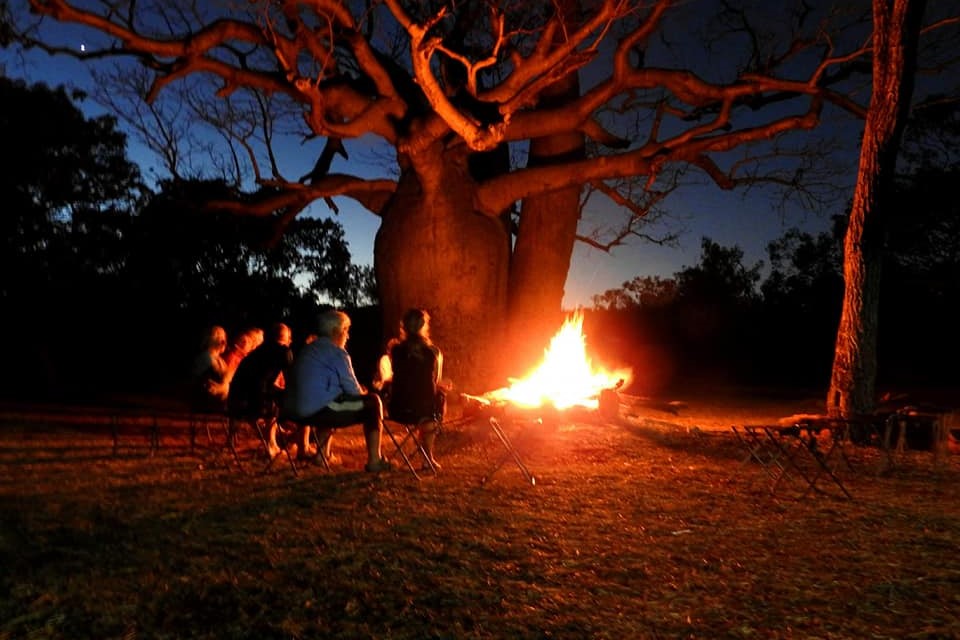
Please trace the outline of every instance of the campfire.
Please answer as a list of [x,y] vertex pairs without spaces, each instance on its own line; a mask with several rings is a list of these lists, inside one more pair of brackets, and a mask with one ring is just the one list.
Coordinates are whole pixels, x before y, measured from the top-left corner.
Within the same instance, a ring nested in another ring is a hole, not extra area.
[[[524,377],[510,380],[508,386],[477,396],[463,395],[466,406],[489,413],[489,426],[507,451],[481,479],[481,486],[510,458],[514,461],[527,481],[532,485],[536,485],[536,478],[526,466],[520,454],[501,424],[502,418],[508,418],[510,423],[526,422],[557,425],[560,419],[565,420],[587,411],[591,417],[598,413],[607,421],[619,415],[619,398],[617,390],[629,380],[632,371],[625,369],[612,372],[594,367],[587,353],[582,313],[578,312],[566,319],[546,350],[542,362]],[[532,432],[543,433],[541,428]]]
[[551,408],[560,411],[576,408],[599,409],[603,393],[613,393],[628,381],[632,372],[628,369],[609,371],[594,367],[587,353],[585,337],[582,330],[583,316],[579,311],[567,318],[545,351],[544,360],[524,377],[510,380],[509,386],[486,393],[481,397],[491,404],[508,404],[521,409]]

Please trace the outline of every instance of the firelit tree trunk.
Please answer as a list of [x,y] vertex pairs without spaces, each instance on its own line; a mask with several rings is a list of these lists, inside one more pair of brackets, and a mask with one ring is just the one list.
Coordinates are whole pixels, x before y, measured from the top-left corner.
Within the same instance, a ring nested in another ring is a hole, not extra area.
[[[562,302],[580,215],[580,185],[525,198],[522,203],[521,214],[510,270],[509,290],[510,344],[517,369],[513,375],[521,375],[540,362],[544,350],[562,323]],[[542,166],[584,157],[583,135],[574,131],[566,134],[532,139],[527,166]],[[579,97],[579,81],[574,73],[545,92],[542,104],[571,101]]]
[[[844,243],[844,273],[845,287],[841,316],[837,334],[830,389],[828,396],[828,414],[848,416],[872,411],[875,400],[875,385],[877,366],[876,348],[878,328],[879,290],[883,239],[875,192],[855,198]],[[875,161],[866,161],[862,158],[857,193],[868,190],[859,186],[864,170],[876,172]]]
[[461,146],[452,150],[432,149],[417,160],[416,167],[403,170],[395,196],[384,210],[374,249],[375,266],[387,334],[395,335],[402,313],[409,307],[424,307],[431,313],[431,335],[444,354],[444,375],[453,381],[458,391],[477,393],[489,390],[505,355],[505,326],[507,314],[507,275],[509,255],[506,231],[498,219],[474,213],[472,206],[474,184],[468,172],[465,155]]
[[891,200],[885,196],[892,186],[897,154],[912,95],[919,33],[925,2],[921,0],[873,0],[873,74],[872,95],[865,126],[853,204],[844,244],[844,267],[845,289],[827,404],[828,414],[846,416],[871,412],[875,406],[880,269],[887,204]]

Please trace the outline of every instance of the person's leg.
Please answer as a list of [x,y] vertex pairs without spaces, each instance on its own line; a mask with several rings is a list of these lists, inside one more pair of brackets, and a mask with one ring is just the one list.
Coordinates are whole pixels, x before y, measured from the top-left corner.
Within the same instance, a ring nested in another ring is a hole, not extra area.
[[334,431],[333,429],[317,429],[317,439],[319,451],[323,454],[324,458],[330,461],[332,453],[332,439]]
[[421,443],[432,465],[439,471],[440,465],[436,460],[434,456],[434,446],[438,431],[438,423],[432,420],[423,423],[419,426]]
[[321,443],[325,442],[323,433],[328,432],[332,433],[334,429],[362,423],[368,456],[367,469],[379,469],[384,467],[381,455],[381,439],[383,416],[382,402],[377,394],[367,394],[360,397],[361,405],[359,409],[337,411],[329,408],[324,408],[309,419],[310,424],[318,429],[318,437]]
[[368,456],[367,469],[382,466],[381,445],[381,440],[383,425],[383,409],[382,402],[379,396],[375,394],[367,394],[362,397],[363,403],[361,414]]
[[280,427],[279,422],[275,420],[270,423],[269,434],[267,446],[268,450],[268,455],[272,458],[280,453],[281,449],[277,441],[277,434]]
[[435,416],[438,422],[442,422],[445,418],[446,406],[447,402],[446,397],[446,392],[441,388],[437,388],[435,395]]
[[439,470],[440,466],[434,456],[434,445],[446,412],[446,394],[444,390],[438,387],[435,394],[435,407],[434,420],[421,424],[421,440],[425,450],[432,464]]
[[318,448],[310,442],[311,427],[308,425],[304,425],[301,430],[302,432],[298,439],[300,443],[300,449],[305,457],[313,457],[317,455]]

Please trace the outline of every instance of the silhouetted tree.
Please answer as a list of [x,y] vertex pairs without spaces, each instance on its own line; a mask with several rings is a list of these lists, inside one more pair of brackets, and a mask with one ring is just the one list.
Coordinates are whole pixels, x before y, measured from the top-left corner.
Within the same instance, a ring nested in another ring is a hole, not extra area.
[[898,177],[895,191],[890,194],[892,211],[909,211],[911,215],[899,215],[891,220],[884,254],[878,332],[878,382],[894,386],[914,385],[943,386],[955,383],[960,379],[956,364],[960,358],[960,342],[956,338],[955,305],[960,296],[960,205],[955,194],[960,172],[954,167],[938,170],[925,165],[910,175]]
[[631,280],[623,283],[619,289],[609,289],[601,294],[594,295],[592,299],[594,309],[601,309],[612,310],[634,308],[652,308],[666,306],[674,302],[677,294],[677,283],[675,279],[658,276],[637,276]]
[[275,243],[267,242],[273,233],[268,219],[209,212],[201,204],[213,198],[224,198],[232,189],[220,181],[175,181],[170,181],[134,219],[128,238],[129,253],[123,280],[131,306],[150,310],[150,317],[141,319],[141,327],[151,327],[151,334],[166,330],[179,337],[180,343],[169,348],[181,354],[172,364],[188,362],[186,350],[196,348],[192,341],[183,340],[180,328],[189,327],[194,331],[207,324],[222,324],[233,330],[248,325],[265,326],[282,319],[298,330],[310,328],[316,306],[322,302],[343,305],[368,302],[361,289],[371,270],[353,266],[341,224],[329,219],[301,218]]
[[757,291],[762,263],[747,267],[744,263],[744,252],[738,247],[723,247],[708,238],[702,238],[700,262],[693,267],[686,267],[674,275],[677,281],[677,302],[675,308],[675,323],[687,351],[683,357],[690,375],[700,372],[711,375],[717,373],[712,367],[750,368],[750,363],[739,347],[753,329],[754,315],[759,298]]
[[[859,116],[863,109],[830,87],[858,72],[869,47],[833,36],[824,7],[800,1],[772,24],[777,36],[762,38],[741,3],[687,4],[670,1],[577,3],[419,2],[278,4],[254,3],[227,11],[179,11],[163,3],[138,3],[129,11],[105,8],[103,13],[67,0],[31,0],[34,13],[110,33],[105,41],[92,34],[83,57],[132,56],[155,74],[144,95],[155,100],[164,88],[187,87],[184,105],[215,92],[204,89],[200,73],[217,78],[216,95],[230,99],[220,110],[205,100],[196,113],[234,128],[217,127],[232,145],[235,168],[247,163],[271,197],[220,206],[290,221],[314,199],[351,196],[382,218],[374,256],[386,326],[392,327],[406,306],[426,306],[435,316],[434,337],[444,345],[452,374],[466,389],[487,386],[503,358],[503,326],[526,322],[528,313],[550,316],[560,310],[563,278],[575,234],[603,247],[592,230],[578,230],[568,205],[540,225],[503,219],[518,201],[587,184],[613,201],[616,219],[604,225],[616,242],[632,234],[650,208],[634,204],[657,202],[676,185],[675,169],[692,166],[724,189],[761,182],[795,190],[823,166],[808,161],[801,168],[762,161],[784,146],[797,149],[786,133],[816,127],[827,104]],[[398,180],[330,174],[307,185],[283,176],[270,145],[277,128],[247,125],[265,111],[301,114],[309,136],[334,137],[350,142],[371,134],[395,150]],[[550,162],[517,164],[505,172],[474,172],[476,156],[511,145],[518,150],[535,150],[534,140],[561,142],[569,141],[545,152]],[[713,11],[732,21],[714,44],[724,53],[694,55],[691,25],[704,25]],[[59,51],[50,33],[34,33],[29,22],[18,22],[20,41]],[[673,45],[672,33],[684,34],[682,57]],[[512,277],[522,265],[530,265],[532,277]],[[582,139],[602,160],[579,152]],[[701,60],[695,69],[676,61]],[[645,180],[628,184],[617,181],[640,176]],[[747,155],[727,154],[736,147]]]
[[0,118],[0,134],[18,158],[0,176],[0,197],[6,204],[0,221],[0,297],[3,310],[0,327],[6,337],[0,349],[5,364],[1,392],[21,397],[31,394],[68,394],[89,398],[93,391],[157,389],[183,376],[202,325],[217,322],[234,328],[286,319],[309,331],[319,301],[353,306],[370,302],[372,268],[352,265],[342,227],[333,220],[298,218],[279,242],[267,246],[273,232],[268,219],[212,213],[198,205],[212,197],[223,198],[232,189],[218,181],[168,181],[159,194],[150,194],[140,182],[137,167],[125,158],[125,137],[116,131],[113,118],[86,118],[65,91],[0,78],[0,98],[5,106]]
[[89,220],[100,216],[121,221],[143,194],[138,168],[126,158],[125,135],[117,130],[114,117],[86,118],[63,89],[52,90],[43,85],[30,86],[0,76],[0,134],[7,160],[0,176],[0,201],[4,202],[0,222],[0,326],[4,339],[0,345],[0,358],[5,364],[0,385],[9,393],[34,393],[75,382],[78,366],[66,371],[62,365],[77,353],[77,345],[89,342],[92,311],[109,298],[101,275],[118,268],[120,239],[116,232],[86,235]]
[[771,265],[770,273],[761,285],[762,311],[756,321],[753,348],[758,368],[768,381],[821,388],[826,384],[825,374],[829,369],[843,289],[842,270],[842,238],[846,217],[835,217],[834,230],[813,235],[792,228],[767,247]]

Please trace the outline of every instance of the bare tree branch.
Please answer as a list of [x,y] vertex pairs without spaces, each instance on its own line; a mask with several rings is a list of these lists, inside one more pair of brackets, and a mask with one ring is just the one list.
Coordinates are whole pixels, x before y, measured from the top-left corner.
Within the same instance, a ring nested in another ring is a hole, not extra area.
[[[261,185],[272,181],[302,197],[297,181],[284,179],[273,148],[276,135],[271,112],[287,101],[287,115],[300,111],[302,135],[348,139],[373,135],[395,147],[400,158],[420,174],[438,148],[460,144],[473,151],[494,150],[498,145],[578,131],[617,154],[518,171],[481,183],[474,199],[478,210],[493,217],[526,195],[596,181],[644,175],[652,186],[662,165],[673,162],[691,162],[724,188],[745,184],[731,167],[723,168],[712,156],[740,145],[770,139],[787,130],[816,127],[828,105],[859,118],[865,114],[863,100],[847,94],[851,78],[864,71],[871,53],[868,29],[852,42],[829,32],[830,15],[815,3],[802,3],[788,17],[790,38],[764,38],[751,15],[732,0],[722,2],[723,36],[745,40],[747,59],[725,81],[701,76],[688,67],[670,68],[668,59],[648,56],[671,13],[689,8],[670,0],[600,0],[574,22],[552,2],[527,3],[521,10],[508,3],[489,3],[483,13],[465,3],[385,1],[380,8],[323,0],[306,4],[290,0],[251,2],[246,9],[208,9],[200,3],[182,11],[178,5],[125,3],[76,3],[65,0],[29,0],[34,14],[84,25],[110,37],[110,43],[82,53],[24,29],[18,33],[22,44],[90,60],[112,57],[133,58],[154,74],[145,94],[152,101],[190,77],[216,78],[214,94],[224,100],[242,96],[233,113],[195,106],[209,127],[232,121],[234,129],[224,133],[227,146],[235,151],[232,172],[241,179],[246,171]],[[575,72],[596,76],[579,99],[561,105],[542,100],[544,90]],[[627,135],[596,118],[603,110],[624,116],[648,108],[653,116],[646,130]],[[169,148],[164,163],[175,173],[183,163],[173,128],[157,127],[153,147],[165,139]],[[937,32],[956,24],[957,16],[941,16],[924,29]],[[856,7],[839,25],[846,29],[868,14]],[[452,86],[444,71],[459,69],[463,85]],[[786,184],[791,181],[780,176],[768,182]],[[375,27],[391,19],[395,21],[384,30]]]

